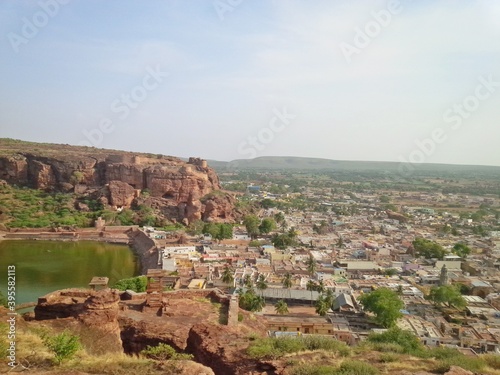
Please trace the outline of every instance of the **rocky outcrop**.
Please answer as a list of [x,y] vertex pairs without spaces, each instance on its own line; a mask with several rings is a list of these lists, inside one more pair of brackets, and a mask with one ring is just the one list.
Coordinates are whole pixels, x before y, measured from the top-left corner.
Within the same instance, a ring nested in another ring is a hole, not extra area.
[[214,325],[203,322],[193,326],[189,333],[187,351],[193,354],[196,361],[212,368],[215,374],[236,375],[261,374],[265,366],[268,371],[270,366],[264,364],[259,361],[250,359],[245,353],[245,350],[248,345],[248,340],[245,334],[234,327]]
[[109,191],[109,203],[114,206],[121,207],[129,207],[132,203],[135,197],[136,193],[135,189],[130,185],[126,183],[121,181],[114,180],[109,183],[108,187]]
[[205,221],[213,221],[230,220],[234,220],[236,215],[238,214],[234,209],[235,203],[235,199],[233,196],[225,194],[224,195],[218,194],[213,194],[204,200],[203,219]]
[[116,352],[122,352],[122,343],[120,335],[120,327],[118,323],[119,305],[119,294],[117,290],[106,289],[99,291],[76,289],[68,289],[54,292],[39,298],[38,303],[35,308],[35,320],[50,321],[56,326],[61,324],[79,335],[84,345],[90,353],[97,354]]
[[140,154],[66,145],[40,144],[3,139],[0,139],[0,178],[12,184],[51,191],[73,191],[78,194],[98,199],[101,203],[115,207],[130,207],[141,192],[148,191],[147,195],[156,199],[168,218],[188,223],[198,219],[213,220],[231,219],[234,199],[228,195],[224,198],[220,197],[202,202],[203,197],[221,189],[217,173],[207,165],[205,160],[191,157],[187,162],[177,158],[160,155]]

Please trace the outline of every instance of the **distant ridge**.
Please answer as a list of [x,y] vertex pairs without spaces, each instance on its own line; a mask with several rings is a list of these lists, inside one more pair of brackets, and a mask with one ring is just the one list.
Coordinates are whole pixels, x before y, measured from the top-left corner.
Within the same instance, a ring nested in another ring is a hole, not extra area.
[[[378,161],[353,161],[303,157],[283,156],[264,156],[252,159],[239,159],[228,162],[212,160],[207,160],[210,166],[219,171],[226,170],[245,169],[268,170],[321,170],[378,171],[396,172],[405,167],[400,162]],[[494,166],[468,165],[446,164],[437,164],[425,163],[423,164],[411,164],[412,167],[420,171],[443,171],[450,172],[473,171],[483,172],[488,171],[500,173],[500,166]]]

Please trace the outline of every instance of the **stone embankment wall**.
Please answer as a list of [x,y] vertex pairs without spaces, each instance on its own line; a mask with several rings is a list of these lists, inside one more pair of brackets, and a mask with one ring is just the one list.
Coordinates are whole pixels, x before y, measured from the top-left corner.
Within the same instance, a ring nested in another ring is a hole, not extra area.
[[123,244],[129,244],[130,240],[129,234],[139,230],[137,226],[108,227],[98,230],[91,228],[78,229],[74,231],[53,230],[36,228],[17,228],[3,233],[3,239],[28,240],[43,240],[66,241],[73,241],[84,240]]
[[145,275],[148,269],[155,269],[159,268],[158,261],[158,249],[155,241],[148,236],[142,231],[138,230],[130,234],[131,239],[130,243],[135,253],[138,257],[140,262],[141,270],[141,274]]

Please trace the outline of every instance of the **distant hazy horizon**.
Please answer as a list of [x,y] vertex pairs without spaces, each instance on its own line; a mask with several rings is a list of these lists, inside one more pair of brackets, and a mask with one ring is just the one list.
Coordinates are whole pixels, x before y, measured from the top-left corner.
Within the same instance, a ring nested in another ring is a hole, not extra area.
[[214,0],[153,2],[114,0],[103,2],[75,0],[0,1],[0,136],[36,142],[72,144],[139,152],[158,153],[181,157],[198,156],[211,160],[226,161],[265,156],[292,156],[344,161],[375,161],[500,166],[500,23],[500,3],[484,0],[402,1],[292,0]]

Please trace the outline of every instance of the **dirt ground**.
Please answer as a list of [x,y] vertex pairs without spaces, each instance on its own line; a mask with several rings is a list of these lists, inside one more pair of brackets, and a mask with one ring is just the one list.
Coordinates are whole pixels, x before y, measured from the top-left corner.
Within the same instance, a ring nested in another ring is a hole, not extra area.
[[[289,314],[299,314],[303,315],[304,314],[308,315],[317,316],[316,312],[314,307],[304,306],[288,306]],[[275,314],[275,312],[274,305],[267,303],[263,310],[262,311],[263,314]]]

